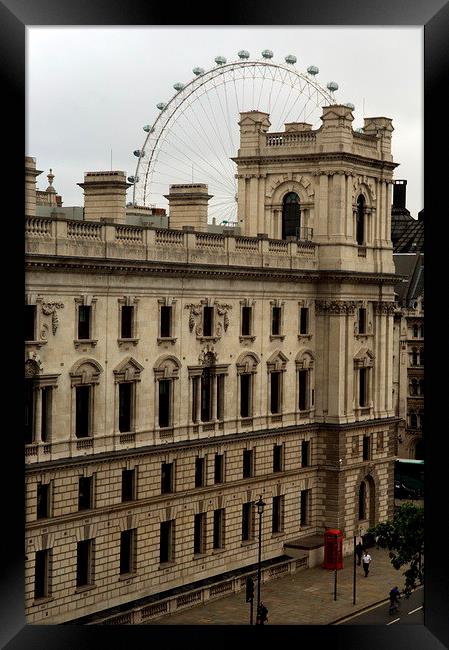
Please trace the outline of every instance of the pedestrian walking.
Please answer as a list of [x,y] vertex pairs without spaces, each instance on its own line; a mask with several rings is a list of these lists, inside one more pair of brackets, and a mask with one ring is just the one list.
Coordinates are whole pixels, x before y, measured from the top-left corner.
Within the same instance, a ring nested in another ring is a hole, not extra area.
[[362,558],[362,564],[364,572],[365,577],[367,577],[369,572],[369,567],[372,560],[370,554],[366,552],[368,551],[364,551]]
[[363,547],[360,541],[356,546],[355,549],[355,553],[357,557],[357,565],[360,566],[361,564],[361,560],[363,552]]
[[260,602],[260,604],[258,608],[257,615],[256,624],[262,625],[266,622],[268,622],[268,610],[266,606],[265,606],[263,602]]

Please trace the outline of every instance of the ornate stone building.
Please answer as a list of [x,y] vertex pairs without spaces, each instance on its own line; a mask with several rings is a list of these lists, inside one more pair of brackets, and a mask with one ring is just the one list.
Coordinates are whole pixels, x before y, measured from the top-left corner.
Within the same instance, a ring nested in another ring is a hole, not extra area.
[[133,225],[126,221],[126,179],[124,172],[87,172],[84,181],[84,220],[56,216],[36,216],[35,162],[26,159],[26,428],[26,610],[29,623],[57,623],[115,617],[116,622],[134,622],[243,587],[237,577],[254,570],[258,551],[256,502],[261,494],[266,505],[262,520],[264,580],[286,563],[286,549],[298,549],[301,556],[290,570],[319,562],[323,533],[329,527],[343,530],[345,554],[352,551],[353,535],[364,534],[370,525],[388,518],[393,512],[393,473],[397,421],[393,401],[393,323],[395,272],[391,245],[392,123],[387,117],[366,118],[362,134],[353,130],[351,109],[336,104],[323,109],[322,126],[313,132],[307,124],[288,124],[284,133],[269,133],[269,116],[255,111],[240,115],[241,143],[237,156],[239,236],[231,229],[210,233],[207,222],[208,188],[202,184],[169,186],[169,228]]

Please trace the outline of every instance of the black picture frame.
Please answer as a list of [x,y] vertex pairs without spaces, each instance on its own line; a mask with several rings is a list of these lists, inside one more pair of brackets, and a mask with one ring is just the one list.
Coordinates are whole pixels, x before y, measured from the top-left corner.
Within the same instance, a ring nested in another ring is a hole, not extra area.
[[313,2],[255,3],[250,0],[215,5],[215,16],[189,3],[176,8],[170,3],[150,3],[142,0],[93,0],[83,3],[66,0],[3,0],[0,4],[0,62],[3,96],[2,160],[4,239],[2,253],[13,253],[4,273],[4,347],[8,357],[4,362],[8,377],[7,403],[3,410],[7,415],[2,443],[3,531],[2,579],[0,601],[0,645],[10,650],[25,648],[56,650],[72,648],[136,647],[162,644],[170,649],[176,642],[188,646],[214,643],[214,647],[228,647],[231,643],[250,644],[261,633],[249,627],[231,626],[203,626],[99,627],[26,625],[23,600],[24,528],[23,448],[21,430],[23,336],[15,315],[22,314],[23,268],[24,157],[25,147],[24,121],[26,108],[25,85],[25,27],[35,25],[143,25],[192,26],[198,25],[263,26],[285,25],[318,26],[410,26],[424,26],[425,152],[426,249],[427,255],[426,284],[426,459],[426,549],[425,626],[265,626],[263,634],[255,643],[276,643],[291,636],[294,643],[370,649],[390,648],[439,649],[449,646],[448,564],[444,513],[447,509],[446,466],[447,436],[442,413],[445,403],[442,391],[443,382],[438,379],[436,368],[436,299],[438,279],[445,276],[440,264],[445,252],[437,247],[446,244],[440,235],[440,223],[446,220],[445,192],[447,183],[444,166],[435,161],[445,127],[443,93],[448,77],[449,47],[449,4],[440,0],[389,0],[388,4],[367,0],[348,0],[343,6],[333,0],[317,0]]

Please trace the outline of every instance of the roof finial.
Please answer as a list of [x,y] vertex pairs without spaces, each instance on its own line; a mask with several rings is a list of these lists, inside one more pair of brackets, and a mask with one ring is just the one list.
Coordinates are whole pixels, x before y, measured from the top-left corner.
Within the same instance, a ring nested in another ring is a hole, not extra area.
[[55,193],[56,191],[52,184],[55,176],[54,175],[52,172],[52,170],[50,167],[49,173],[47,176],[49,182],[49,186],[47,187],[46,192],[50,192]]

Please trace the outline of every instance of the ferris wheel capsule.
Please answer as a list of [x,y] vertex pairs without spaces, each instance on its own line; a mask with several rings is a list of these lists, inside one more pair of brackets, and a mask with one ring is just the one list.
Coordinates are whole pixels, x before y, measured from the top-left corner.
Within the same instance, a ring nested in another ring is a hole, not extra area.
[[337,90],[338,88],[338,84],[334,81],[330,81],[327,85],[328,90],[332,92]]
[[318,74],[319,72],[319,68],[316,66],[312,65],[307,68],[307,72],[311,75],[314,76]]
[[356,109],[355,108],[355,105],[349,102],[347,103],[346,103],[343,105],[352,110]]
[[180,82],[178,82],[174,84],[173,87],[176,91],[181,91],[185,86],[186,85]]
[[273,53],[271,50],[267,49],[262,51],[262,57],[266,59],[270,59],[273,58]]
[[129,183],[134,184],[138,182],[139,181],[139,177],[137,176],[129,176],[127,179]]
[[291,55],[287,55],[285,58],[286,63],[291,64],[295,64],[297,60],[296,56],[289,54]]
[[200,75],[204,73],[204,69],[200,67],[194,67],[193,70],[192,70],[195,75]]
[[145,155],[145,151],[142,150],[142,151],[138,149],[133,151],[133,154],[137,157],[143,158]]
[[157,108],[160,110],[164,110],[166,108],[167,104],[163,102],[161,102],[157,104]]
[[250,56],[249,52],[246,50],[240,50],[238,53],[239,58],[242,59],[248,59]]
[[151,127],[153,126],[147,124],[143,126],[143,130],[148,133],[152,133],[154,131],[154,127]]
[[215,57],[215,62],[218,64],[216,65],[221,65],[226,63],[226,58],[224,56],[218,55],[220,56]]

